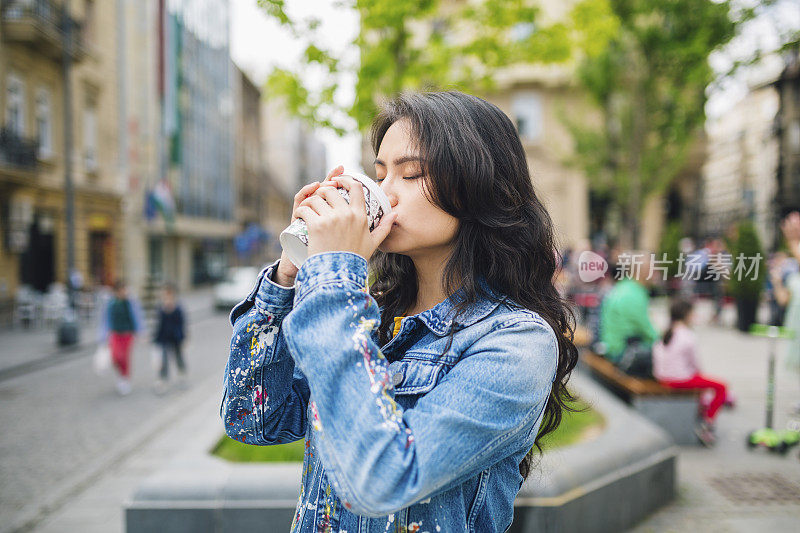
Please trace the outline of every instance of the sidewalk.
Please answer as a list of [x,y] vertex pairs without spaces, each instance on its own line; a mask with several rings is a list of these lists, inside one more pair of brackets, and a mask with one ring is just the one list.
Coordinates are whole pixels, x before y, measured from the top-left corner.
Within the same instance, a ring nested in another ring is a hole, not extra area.
[[[636,533],[699,531],[707,532],[766,531],[793,531],[800,521],[800,449],[795,447],[785,456],[770,453],[762,449],[749,451],[745,442],[749,432],[765,425],[765,404],[767,377],[768,340],[741,333],[731,327],[699,326],[695,328],[700,344],[700,358],[705,372],[725,380],[736,397],[737,405],[733,410],[724,409],[718,416],[718,442],[714,448],[682,447],[678,463],[678,494],[674,502],[631,530]],[[790,420],[800,420],[790,409],[800,401],[800,374],[787,369],[784,363],[784,347],[779,345],[776,367],[775,408],[775,426],[783,429]],[[657,329],[663,331],[668,321],[666,306],[663,300],[655,304],[652,314]],[[709,302],[700,302],[696,310],[698,321],[706,325],[713,311]],[[732,324],[735,319],[735,310],[728,308],[723,318],[723,323]]]
[[[26,329],[21,328],[0,330],[0,379],[4,379],[54,362],[59,359],[69,359],[92,354],[96,346],[97,324],[96,317],[93,321],[80,321],[80,341],[76,346],[63,347],[57,346],[57,331],[55,327],[45,327]],[[185,293],[179,296],[188,315],[187,319],[194,321],[209,315],[213,312],[212,307],[213,287],[205,287]],[[152,326],[150,319],[146,326],[147,336]]]
[[175,395],[167,411],[159,414],[147,430],[142,432],[131,445],[132,451],[124,460],[108,464],[102,475],[95,479],[89,480],[69,502],[47,517],[32,530],[37,533],[62,533],[66,531],[86,533],[121,533],[125,532],[123,503],[128,499],[143,480],[176,457],[200,446],[206,449],[225,433],[218,414],[220,377],[215,375],[197,383],[190,392],[182,397]]

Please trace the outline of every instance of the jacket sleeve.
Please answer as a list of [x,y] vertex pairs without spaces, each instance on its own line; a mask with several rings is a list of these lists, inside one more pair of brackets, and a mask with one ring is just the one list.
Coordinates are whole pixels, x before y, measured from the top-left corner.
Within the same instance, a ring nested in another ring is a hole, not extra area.
[[233,308],[229,318],[233,328],[230,352],[223,381],[224,392],[220,410],[226,432],[233,439],[256,445],[266,445],[290,442],[303,438],[306,430],[306,413],[309,395],[308,383],[303,375],[295,368],[295,364],[288,352],[282,330],[282,322],[291,309],[295,290],[281,286],[270,280],[277,261],[261,272],[253,290],[247,298]]
[[348,252],[327,252],[310,256],[298,271],[294,308],[284,323],[284,331],[292,356],[308,380],[312,396],[309,409],[321,459],[337,494],[353,512],[369,516],[385,516],[466,480],[517,450],[532,446],[555,375],[558,350],[555,335],[547,323],[535,314],[517,314],[499,324],[488,334],[477,340],[439,383],[410,409],[403,410],[395,401],[387,363],[370,333],[380,324],[379,308],[365,285],[368,264],[362,256]]

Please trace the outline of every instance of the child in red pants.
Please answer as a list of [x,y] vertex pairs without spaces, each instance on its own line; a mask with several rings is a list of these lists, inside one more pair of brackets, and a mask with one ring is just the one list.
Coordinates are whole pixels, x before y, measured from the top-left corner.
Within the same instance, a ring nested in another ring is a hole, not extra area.
[[686,389],[714,390],[714,397],[708,405],[700,404],[701,421],[696,431],[699,439],[706,445],[714,444],[714,420],[717,413],[726,401],[726,385],[717,379],[702,374],[699,365],[696,353],[697,349],[696,337],[691,328],[693,321],[693,305],[689,300],[680,299],[673,302],[670,307],[671,322],[662,339],[656,342],[653,348],[653,374],[659,382],[668,387]]
[[101,343],[107,336],[112,363],[119,373],[116,386],[120,395],[127,395],[131,392],[130,375],[130,355],[135,334],[141,329],[143,320],[139,306],[135,299],[129,297],[126,284],[120,280],[115,283],[114,292],[114,297],[109,303],[105,310],[102,324]]

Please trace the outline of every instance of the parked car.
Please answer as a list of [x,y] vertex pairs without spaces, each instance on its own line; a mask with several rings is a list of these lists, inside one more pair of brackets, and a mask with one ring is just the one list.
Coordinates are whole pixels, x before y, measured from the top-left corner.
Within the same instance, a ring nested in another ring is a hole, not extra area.
[[235,267],[228,270],[224,279],[214,287],[214,309],[221,312],[228,312],[238,303],[248,296],[259,274],[259,270],[254,267]]

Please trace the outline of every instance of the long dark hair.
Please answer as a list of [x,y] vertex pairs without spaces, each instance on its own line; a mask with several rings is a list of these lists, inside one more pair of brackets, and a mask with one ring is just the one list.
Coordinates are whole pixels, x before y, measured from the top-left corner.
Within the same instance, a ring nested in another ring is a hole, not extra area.
[[[579,354],[573,342],[575,319],[571,306],[560,296],[553,282],[560,260],[555,246],[552,219],[535,193],[523,148],[512,122],[498,107],[480,98],[455,91],[443,92],[404,93],[384,104],[372,124],[371,143],[376,156],[388,128],[398,120],[407,119],[423,161],[423,187],[428,200],[459,220],[453,248],[445,266],[443,283],[446,294],[451,295],[461,288],[463,296],[456,305],[447,350],[451,344],[457,317],[480,298],[492,298],[477,282],[481,277],[497,292],[521,307],[535,311],[552,327],[558,340],[558,361],[556,375],[534,446],[541,453],[541,439],[559,426],[564,409],[575,411],[569,404],[575,400],[565,387]],[[382,344],[389,341],[394,316],[402,314],[416,302],[418,289],[415,266],[408,256],[377,251],[370,260],[370,270],[376,274],[369,291],[383,309],[379,333]],[[520,474],[526,479],[530,471],[535,451],[532,447],[520,464]]]
[[693,309],[693,304],[689,299],[679,298],[673,301],[670,306],[670,324],[663,336],[663,344],[668,345],[672,338],[675,324],[679,321],[685,321]]

